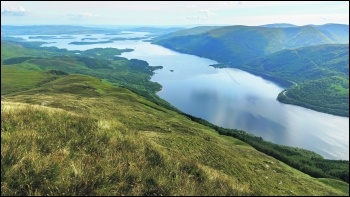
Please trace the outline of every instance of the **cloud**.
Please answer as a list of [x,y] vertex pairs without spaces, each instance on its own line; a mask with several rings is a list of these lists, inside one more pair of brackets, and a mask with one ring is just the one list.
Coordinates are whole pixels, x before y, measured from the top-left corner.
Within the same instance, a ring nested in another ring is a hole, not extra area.
[[197,5],[181,5],[180,8],[191,9],[197,8]]
[[71,19],[81,19],[89,17],[92,17],[99,16],[91,13],[69,13],[67,14],[62,14],[63,17],[67,17]]
[[208,19],[217,14],[213,14],[215,13],[208,11],[210,10],[201,10],[199,11],[198,12],[199,16],[202,18]]
[[21,7],[15,7],[7,9],[5,7],[5,9],[1,11],[1,15],[6,16],[23,16],[27,14],[28,12],[25,8],[20,6]]
[[208,10],[200,10],[196,12],[196,14],[188,16],[176,17],[178,19],[196,20],[207,20],[211,18],[216,15],[216,14]]
[[245,2],[243,1],[227,1],[229,2],[224,2],[224,5],[234,4],[239,5],[241,5]]

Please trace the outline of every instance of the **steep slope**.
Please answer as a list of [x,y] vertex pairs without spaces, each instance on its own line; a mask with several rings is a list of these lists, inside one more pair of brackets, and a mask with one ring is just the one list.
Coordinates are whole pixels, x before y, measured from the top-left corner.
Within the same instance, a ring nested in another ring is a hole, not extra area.
[[312,46],[293,49],[289,49],[280,51],[264,57],[255,59],[243,65],[242,68],[251,69],[257,72],[261,72],[279,77],[288,80],[295,81],[299,83],[331,76],[338,75],[344,77],[348,77],[349,67],[349,45],[320,45],[316,46]]
[[208,31],[214,29],[220,28],[220,26],[198,26],[200,27],[196,27],[188,29],[181,30],[168,34],[162,36],[162,39],[167,39],[167,38],[183,36],[194,35],[200,34]]
[[[325,195],[348,194],[348,184],[334,179],[321,179],[327,177],[335,178],[348,182],[348,161],[327,160],[310,151],[273,144],[241,131],[224,129],[197,118],[183,114],[156,96],[148,84],[152,71],[144,61],[121,58],[111,59],[110,53],[119,52],[111,49],[98,49],[82,52],[78,58],[70,52],[58,50],[54,48],[28,48],[22,43],[6,43],[2,49],[1,68],[2,122],[1,126],[2,136],[1,150],[2,162],[1,178],[3,195],[164,195],[219,195],[316,194]],[[287,166],[280,161],[284,162],[320,179],[314,179]],[[69,73],[84,73],[101,77],[100,79],[83,75],[66,75]],[[262,152],[257,151],[237,138],[241,139]],[[106,81],[129,88],[114,86]],[[83,58],[85,54],[97,58]],[[281,160],[274,159],[261,152],[266,153]]]
[[278,95],[277,99],[281,102],[289,104],[293,104],[309,108],[315,110],[343,116],[349,116],[349,79],[338,76],[332,76],[334,77],[329,77],[304,83],[300,85],[294,86],[287,90],[282,92]]
[[285,103],[294,104],[323,112],[344,116],[349,116],[349,45],[320,45],[316,46],[305,47],[291,50],[285,50],[269,55],[265,57],[256,59],[244,65],[243,69],[249,70],[274,76],[296,82],[298,85],[294,86],[286,91],[278,95],[278,100]]
[[[292,49],[300,47],[327,44],[345,43],[346,37],[346,31],[343,27],[338,31],[336,27],[330,26],[299,26],[283,28],[276,28],[257,26],[230,26],[211,29],[204,31],[196,31],[199,27],[158,37],[154,39],[154,43],[182,52],[201,56],[213,59],[228,64],[233,67],[239,67],[240,64],[255,58],[264,56],[285,49]],[[187,34],[186,32],[192,32]]]
[[339,24],[327,24],[323,25],[319,25],[313,26],[316,28],[320,30],[326,35],[330,38],[335,42],[342,44],[349,44],[349,25]]
[[184,116],[159,106],[123,88],[117,87],[93,77],[78,75],[68,75],[26,91],[11,94],[2,99],[1,122],[2,139],[1,146],[1,175],[2,195],[348,195],[348,184],[330,179],[315,179],[287,166],[281,162],[256,150],[243,142],[233,138],[218,135],[214,130],[190,120]]
[[[213,59],[222,63],[214,66],[221,67],[226,66],[239,68],[260,75],[265,76],[273,80],[285,80],[292,81],[298,84],[299,86],[294,93],[300,93],[307,89],[311,90],[309,99],[296,99],[302,97],[294,95],[287,98],[285,94],[280,94],[278,100],[291,104],[295,104],[323,112],[344,116],[349,116],[348,109],[348,88],[342,85],[342,80],[327,80],[317,81],[311,84],[322,83],[318,85],[312,85],[312,89],[302,87],[304,82],[308,82],[311,80],[319,80],[328,77],[341,77],[348,81],[349,63],[349,54],[348,44],[344,45],[334,44],[337,43],[348,43],[349,39],[349,34],[348,25],[330,24],[316,26],[310,25],[298,27],[262,27],[234,26],[217,28],[193,35],[178,35],[175,33],[154,39],[154,43],[182,52],[193,54]],[[324,103],[328,108],[312,102],[316,95],[320,96],[319,103]],[[327,94],[319,88],[325,86],[325,81],[332,83],[327,85]],[[345,91],[335,88],[331,87],[342,86]]]

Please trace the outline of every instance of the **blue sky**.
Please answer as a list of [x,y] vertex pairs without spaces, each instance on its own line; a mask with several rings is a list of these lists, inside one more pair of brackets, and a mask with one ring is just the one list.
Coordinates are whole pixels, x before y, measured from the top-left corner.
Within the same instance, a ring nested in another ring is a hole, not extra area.
[[42,25],[46,24],[65,25],[132,25],[165,26],[178,25],[182,26],[209,25],[259,25],[275,23],[289,23],[297,25],[334,23],[349,24],[349,1],[311,1],[307,2],[283,1],[279,2],[269,1],[262,2],[252,1],[194,1],[178,2],[174,1],[168,2],[163,1],[155,2],[120,1],[108,2],[99,1],[91,2],[87,1],[73,2],[60,2],[18,1],[14,2],[6,1],[1,1],[1,25]]

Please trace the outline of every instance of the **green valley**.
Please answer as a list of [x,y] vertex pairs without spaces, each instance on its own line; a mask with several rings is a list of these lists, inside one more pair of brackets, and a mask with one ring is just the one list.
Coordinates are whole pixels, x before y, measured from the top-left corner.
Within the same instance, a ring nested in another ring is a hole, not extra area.
[[[319,111],[342,116],[349,117],[349,92],[348,85],[341,85],[348,83],[349,77],[349,64],[348,25],[327,24],[326,25],[288,26],[260,26],[256,27],[246,26],[208,27],[199,28],[199,27],[183,30],[155,38],[153,42],[174,50],[213,59],[222,63],[213,66],[220,67],[227,67],[238,68],[268,78],[273,81],[284,82],[284,84],[298,84],[298,88],[288,89],[286,94],[291,96],[286,97],[284,93],[279,95],[278,100],[285,103],[298,105]],[[330,77],[341,78],[341,80],[323,79]],[[310,93],[307,97],[301,92]],[[326,85],[328,91],[323,91]],[[341,88],[332,88],[330,87],[343,87]]]
[[[215,126],[203,120],[180,112],[159,97],[154,93],[161,88],[159,84],[149,81],[154,69],[145,61],[112,56],[111,49],[95,49],[82,52],[62,50],[51,48],[28,47],[20,42],[2,41],[1,55],[1,175],[2,195],[349,195],[348,174],[349,161],[327,160],[312,152],[300,149],[273,144],[245,132]],[[303,173],[296,169],[309,173],[314,177]],[[336,88],[342,91],[341,87]]]
[[349,196],[349,2],[337,1],[137,1],[1,1],[1,196]]

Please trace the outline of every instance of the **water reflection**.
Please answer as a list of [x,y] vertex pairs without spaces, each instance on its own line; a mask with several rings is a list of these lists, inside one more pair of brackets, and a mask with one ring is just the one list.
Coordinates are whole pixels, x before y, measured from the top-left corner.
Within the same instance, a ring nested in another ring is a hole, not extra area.
[[[43,40],[47,42],[56,41],[44,46],[55,46],[72,50],[83,50],[100,47],[130,48],[135,50],[121,55],[125,57],[146,60],[152,66],[163,66],[164,68],[156,71],[151,80],[160,83],[163,87],[161,91],[157,93],[159,96],[186,113],[203,118],[213,123],[223,127],[241,129],[275,143],[303,148],[314,151],[327,158],[336,159],[349,159],[349,118],[341,117],[318,112],[301,107],[279,103],[275,98],[284,88],[270,81],[237,69],[216,69],[209,66],[218,62],[212,60],[191,55],[183,54],[146,42],[126,40],[103,44],[85,45],[71,45],[67,43],[87,37],[84,35],[74,35],[75,39]],[[90,36],[100,40],[107,36],[95,34]],[[136,33],[133,37],[141,37],[147,33]]]

